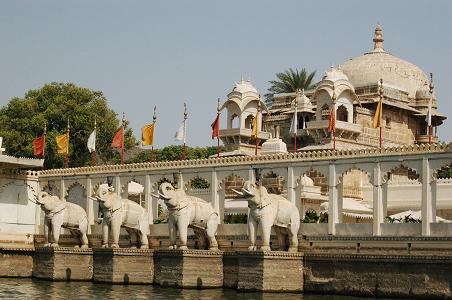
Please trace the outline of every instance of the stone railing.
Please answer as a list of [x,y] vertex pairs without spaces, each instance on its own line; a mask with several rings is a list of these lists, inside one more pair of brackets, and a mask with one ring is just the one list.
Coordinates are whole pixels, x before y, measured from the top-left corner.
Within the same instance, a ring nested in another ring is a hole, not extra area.
[[[358,133],[362,132],[362,125],[337,120],[336,123],[336,130],[340,130],[356,132]],[[329,120],[321,120],[317,121],[311,121],[306,123],[307,127],[307,129],[313,130],[318,129],[325,129],[329,127]]]
[[[252,129],[242,128],[232,128],[228,129],[221,129],[220,132],[220,137],[235,136],[246,136],[251,137],[252,133]],[[269,139],[270,137],[270,133],[263,131],[259,131],[258,136],[261,139]]]
[[448,153],[452,152],[452,144],[445,144],[426,144],[378,149],[374,148],[370,149],[334,150],[310,151],[294,153],[286,153],[239,157],[230,157],[202,159],[158,162],[135,163],[131,164],[82,167],[63,169],[55,169],[38,171],[38,176],[42,178],[60,176],[69,176],[113,173],[127,173],[137,171],[153,171],[176,170],[196,168],[228,167],[246,165],[262,165],[301,162],[308,162],[357,158],[370,158],[390,156],[396,156],[405,157],[409,155],[440,153]]

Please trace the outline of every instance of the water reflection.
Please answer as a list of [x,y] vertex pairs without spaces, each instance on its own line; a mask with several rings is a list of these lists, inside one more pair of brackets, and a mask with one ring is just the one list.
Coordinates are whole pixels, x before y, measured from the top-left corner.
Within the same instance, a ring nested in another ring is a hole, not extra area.
[[313,295],[267,293],[241,293],[234,290],[224,289],[214,289],[204,290],[184,289],[164,288],[156,286],[144,285],[121,285],[95,284],[88,282],[54,282],[31,279],[0,279],[0,299],[62,299],[66,300],[73,299],[110,299],[114,300],[118,299],[153,299],[158,300],[162,299],[207,300],[216,299],[235,300],[239,299],[262,300],[281,300],[292,299],[315,300],[355,300],[361,298],[351,297],[320,295]]

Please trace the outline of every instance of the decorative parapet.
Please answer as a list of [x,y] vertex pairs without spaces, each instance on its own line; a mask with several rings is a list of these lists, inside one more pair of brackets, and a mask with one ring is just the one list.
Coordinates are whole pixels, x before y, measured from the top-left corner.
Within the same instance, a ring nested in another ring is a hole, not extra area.
[[253,156],[237,157],[230,157],[202,159],[159,162],[136,163],[119,165],[109,165],[60,169],[53,169],[38,172],[38,176],[41,178],[61,176],[92,175],[93,174],[118,173],[139,172],[169,170],[180,170],[194,168],[212,168],[251,165],[256,166],[272,164],[337,160],[355,158],[372,158],[392,156],[406,157],[411,155],[415,155],[437,153],[452,153],[452,143],[443,144],[431,144],[411,145],[379,149],[374,148],[370,149],[332,150],[312,151],[293,153],[283,153]]

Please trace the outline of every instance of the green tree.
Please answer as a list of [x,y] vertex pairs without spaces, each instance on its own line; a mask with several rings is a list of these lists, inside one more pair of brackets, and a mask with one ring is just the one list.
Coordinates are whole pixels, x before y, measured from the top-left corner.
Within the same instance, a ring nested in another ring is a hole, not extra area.
[[[42,134],[44,125],[47,121],[47,129],[45,155],[45,168],[58,168],[64,166],[64,155],[56,154],[56,146],[55,137],[66,132],[68,118],[70,123],[69,167],[91,165],[91,156],[87,148],[87,140],[93,129],[94,116],[97,121],[97,143],[96,147],[98,163],[113,163],[120,160],[118,151],[111,149],[110,145],[114,134],[118,127],[119,122],[117,114],[107,106],[107,101],[102,92],[79,87],[72,83],[49,83],[38,89],[28,91],[23,98],[13,98],[7,105],[0,109],[0,136],[3,136],[6,150],[11,155],[33,157],[33,139]],[[125,149],[129,148],[137,143],[126,123],[125,132]]]
[[291,67],[290,69],[276,74],[277,80],[268,81],[271,85],[269,89],[268,88],[268,93],[264,95],[266,105],[271,107],[274,99],[275,94],[296,92],[298,88],[299,89],[305,89],[305,90],[313,88],[312,81],[315,75],[316,71],[312,72],[308,74],[304,68],[299,71],[296,68],[295,71]]
[[[171,145],[163,148],[154,150],[154,161],[162,161],[183,160],[183,146],[179,145]],[[217,154],[217,146],[210,146],[206,147],[187,147],[187,160],[195,159],[199,159],[210,158],[208,157]],[[151,161],[151,150],[144,150],[139,153],[135,156],[127,161],[128,163],[132,163],[147,162]],[[221,151],[224,151],[224,147],[221,145]]]

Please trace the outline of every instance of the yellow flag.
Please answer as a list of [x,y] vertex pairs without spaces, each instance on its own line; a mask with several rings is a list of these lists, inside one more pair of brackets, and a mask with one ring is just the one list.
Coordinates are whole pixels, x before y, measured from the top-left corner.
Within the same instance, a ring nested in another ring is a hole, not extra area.
[[257,112],[256,116],[253,120],[252,125],[252,133],[251,137],[253,138],[257,138],[258,134],[258,122],[259,124],[258,120],[259,112]]
[[56,137],[57,151],[60,154],[67,154],[68,152],[69,141],[68,134],[64,134]]
[[142,127],[142,145],[145,146],[150,145],[154,145],[154,132],[155,124],[153,123],[151,124],[147,124]]
[[382,100],[380,99],[377,105],[377,107],[374,118],[373,123],[373,127],[376,128],[381,127],[382,125]]

